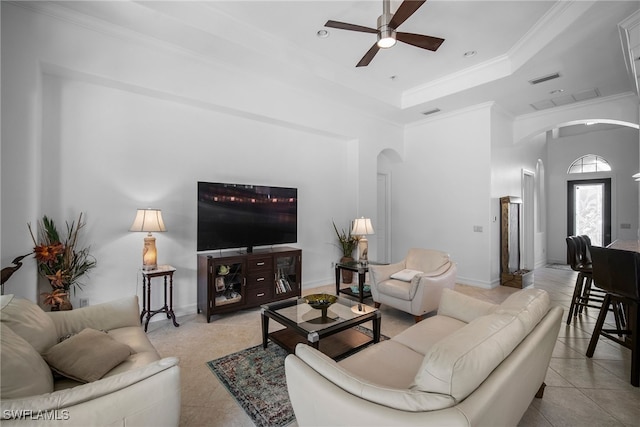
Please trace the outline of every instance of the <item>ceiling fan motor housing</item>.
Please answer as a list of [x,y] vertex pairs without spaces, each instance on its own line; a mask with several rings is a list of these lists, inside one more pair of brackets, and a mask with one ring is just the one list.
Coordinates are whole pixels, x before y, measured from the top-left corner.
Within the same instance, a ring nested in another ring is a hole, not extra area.
[[396,44],[396,30],[389,26],[392,16],[388,13],[384,13],[378,17],[377,26],[378,32],[377,36],[378,40],[378,46],[381,48],[389,48]]

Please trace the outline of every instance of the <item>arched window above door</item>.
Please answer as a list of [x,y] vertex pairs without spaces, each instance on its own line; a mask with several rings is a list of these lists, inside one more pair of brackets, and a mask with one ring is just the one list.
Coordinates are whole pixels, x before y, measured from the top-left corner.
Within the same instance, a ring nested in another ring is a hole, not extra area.
[[600,156],[591,154],[587,154],[575,160],[570,166],[567,172],[569,174],[583,173],[598,172],[611,171],[611,167],[608,161]]

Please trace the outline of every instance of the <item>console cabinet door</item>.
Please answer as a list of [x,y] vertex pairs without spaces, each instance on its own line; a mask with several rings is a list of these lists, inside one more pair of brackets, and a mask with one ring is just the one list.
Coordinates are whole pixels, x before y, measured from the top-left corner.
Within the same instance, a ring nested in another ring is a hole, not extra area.
[[222,258],[214,261],[211,273],[211,286],[210,295],[212,295],[213,309],[214,312],[224,309],[233,308],[246,304],[246,262],[244,258]]
[[301,251],[293,251],[291,252],[285,252],[274,255],[274,277],[275,281],[274,292],[275,299],[283,299],[301,295]]

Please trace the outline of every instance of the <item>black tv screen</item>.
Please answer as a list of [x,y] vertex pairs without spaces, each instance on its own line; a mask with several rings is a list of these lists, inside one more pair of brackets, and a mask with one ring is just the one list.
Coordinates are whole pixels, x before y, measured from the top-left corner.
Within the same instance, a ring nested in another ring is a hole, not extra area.
[[297,242],[297,188],[221,183],[198,182],[197,235],[197,251],[222,249],[245,248],[251,253],[253,247]]

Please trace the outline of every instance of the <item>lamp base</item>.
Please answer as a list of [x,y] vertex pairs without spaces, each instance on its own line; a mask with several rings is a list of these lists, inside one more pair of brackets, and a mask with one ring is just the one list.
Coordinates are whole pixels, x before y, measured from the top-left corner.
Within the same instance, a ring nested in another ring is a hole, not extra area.
[[148,271],[157,269],[157,260],[156,239],[150,233],[144,238],[143,257],[143,265],[142,269],[145,271]]
[[358,241],[358,255],[359,253],[358,262],[362,265],[367,265],[368,263],[368,241],[365,236],[362,236]]

